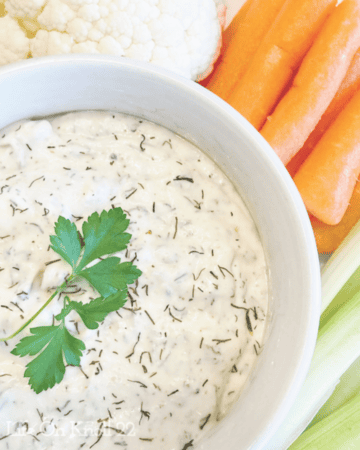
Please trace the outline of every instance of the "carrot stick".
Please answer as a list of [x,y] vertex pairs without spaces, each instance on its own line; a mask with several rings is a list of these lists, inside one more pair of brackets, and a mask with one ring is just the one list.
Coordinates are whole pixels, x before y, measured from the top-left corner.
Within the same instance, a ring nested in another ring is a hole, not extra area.
[[305,161],[295,176],[294,181],[309,212],[323,222],[330,225],[335,225],[340,222],[347,208],[358,177],[360,173],[360,90],[352,98],[323,136],[313,151]]
[[325,20],[336,5],[336,0],[286,0],[275,21],[263,40],[243,77],[235,84],[234,88],[227,101],[246,118],[252,123],[255,128],[260,129],[276,104],[310,46]]
[[353,193],[351,197],[349,206],[346,211],[341,221],[336,225],[328,225],[320,221],[310,214],[310,218],[317,245],[317,249],[319,253],[324,253],[333,252],[337,248],[353,227],[360,219],[360,182],[357,182]]
[[312,151],[327,129],[335,119],[342,109],[360,87],[360,49],[358,49],[352,61],[347,73],[336,94],[329,106],[299,152],[290,160],[286,167],[291,176],[293,177],[307,157]]
[[223,55],[233,38],[237,30],[242,24],[250,7],[253,0],[247,0],[245,2],[227,27],[222,34],[222,43],[220,53],[218,57],[213,66],[211,73],[205,78],[199,81],[199,84],[207,88],[211,80],[213,75],[222,61]]
[[253,0],[245,17],[235,30],[230,30],[232,34],[231,38],[221,54],[221,60],[212,74],[207,88],[220,97],[225,100],[230,94],[236,82],[240,79],[247,69],[248,65],[259,46],[263,38],[270,28],[285,0]]
[[304,59],[290,89],[280,101],[260,132],[280,158],[284,164],[288,163],[293,156],[299,151],[329,105],[339,88],[341,83],[345,76],[360,42],[360,0],[344,0],[333,12],[326,21],[310,50]]
[[239,10],[223,33],[223,42],[222,46],[223,50],[227,49],[230,43],[236,34],[237,30],[241,27],[254,0],[246,0],[246,1]]

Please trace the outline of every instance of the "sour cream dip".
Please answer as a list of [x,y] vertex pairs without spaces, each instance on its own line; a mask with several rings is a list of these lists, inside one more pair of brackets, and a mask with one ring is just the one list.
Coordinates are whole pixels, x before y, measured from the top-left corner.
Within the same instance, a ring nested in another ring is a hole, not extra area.
[[[73,450],[120,448],[126,450],[190,450],[223,418],[238,399],[263,347],[268,314],[268,273],[263,249],[255,224],[243,201],[228,178],[206,154],[171,131],[141,119],[113,112],[75,112],[44,120],[23,121],[9,126],[0,133],[0,338],[10,335],[37,311],[69,273],[69,267],[49,246],[57,217],[61,215],[75,222],[78,228],[94,212],[121,206],[130,220],[128,231],[132,236],[128,250],[117,254],[123,261],[133,261],[143,274],[129,289],[129,299],[124,308],[109,315],[96,331],[87,329],[74,311],[67,317],[70,332],[87,344],[79,367],[68,366],[63,381],[52,389],[37,394],[32,391],[23,372],[31,357],[18,358],[10,353],[20,338],[30,333],[28,328],[11,341],[0,343],[0,449]],[[50,325],[61,309],[61,302],[55,300],[30,326]],[[71,299],[87,302],[94,293],[86,283],[73,285]]]

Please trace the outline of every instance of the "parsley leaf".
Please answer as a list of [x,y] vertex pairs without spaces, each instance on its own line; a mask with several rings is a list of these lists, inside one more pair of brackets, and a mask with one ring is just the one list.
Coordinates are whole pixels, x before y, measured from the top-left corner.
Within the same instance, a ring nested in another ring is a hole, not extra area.
[[120,263],[120,258],[116,257],[109,257],[88,268],[81,271],[78,275],[88,280],[91,285],[105,298],[113,294],[126,288],[127,284],[132,284],[141,274],[140,270],[130,262],[126,262]]
[[50,236],[50,240],[52,245],[50,247],[57,253],[67,262],[74,268],[80,256],[81,250],[81,244],[77,229],[75,224],[69,220],[61,216],[60,215],[57,222],[55,225],[55,230],[56,236]]
[[105,255],[112,254],[126,249],[127,245],[130,241],[131,235],[124,232],[129,225],[129,221],[121,208],[115,208],[108,211],[103,211],[100,216],[97,212],[93,213],[83,224],[82,228],[85,246],[84,247],[84,253],[77,268],[77,273],[91,262]]
[[26,370],[24,376],[30,378],[29,383],[33,390],[38,393],[53,387],[56,383],[60,383],[64,377],[65,371],[64,357],[67,364],[77,366],[80,364],[80,358],[85,347],[84,343],[71,335],[63,324],[56,326],[46,326],[29,329],[32,335],[22,339],[12,351],[11,353],[15,355],[22,356],[29,355],[33,356],[43,350],[42,353],[26,365]]
[[68,299],[69,303],[63,309],[60,314],[56,316],[56,320],[63,320],[73,309],[77,312],[88,329],[97,329],[99,325],[110,312],[118,311],[127,301],[127,291],[123,290],[111,295],[105,299],[102,297],[97,298],[85,304],[81,302],[71,301]]
[[12,339],[32,322],[50,303],[57,296],[66,290],[73,281],[81,277],[87,280],[101,296],[87,303],[72,301],[66,295],[64,299],[64,307],[55,318],[60,324],[56,325],[39,327],[30,329],[32,335],[25,337],[17,344],[12,353],[20,357],[38,355],[27,366],[24,376],[29,378],[29,384],[36,393],[46,390],[61,382],[65,373],[65,367],[64,358],[67,365],[79,366],[82,353],[85,348],[85,344],[70,334],[65,325],[65,318],[73,309],[78,313],[86,327],[90,329],[96,329],[109,313],[116,311],[126,304],[128,292],[128,285],[133,283],[142,273],[132,262],[121,262],[120,258],[112,256],[101,260],[89,267],[85,268],[91,263],[105,255],[110,255],[125,249],[132,235],[124,232],[129,225],[129,221],[121,208],[115,208],[110,210],[92,214],[83,225],[83,237],[78,230],[75,224],[60,215],[55,226],[55,235],[50,236],[51,248],[61,256],[72,268],[72,272],[35,314],[12,335],[0,341]]

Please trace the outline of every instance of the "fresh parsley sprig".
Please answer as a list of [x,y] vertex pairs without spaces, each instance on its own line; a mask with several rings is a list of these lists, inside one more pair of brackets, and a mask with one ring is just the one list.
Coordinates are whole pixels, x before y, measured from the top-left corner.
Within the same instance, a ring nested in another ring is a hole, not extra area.
[[39,355],[26,365],[24,376],[29,378],[29,384],[36,394],[46,390],[61,382],[65,373],[64,358],[67,365],[79,366],[81,357],[86,347],[84,342],[74,337],[66,327],[65,319],[71,311],[75,310],[87,328],[96,329],[109,313],[116,311],[126,304],[128,292],[128,285],[133,283],[142,273],[132,262],[121,262],[120,258],[111,256],[87,267],[92,263],[103,256],[113,254],[126,249],[131,237],[126,231],[130,222],[121,208],[115,208],[108,211],[103,211],[100,215],[95,212],[82,225],[82,235],[73,222],[60,216],[55,226],[55,235],[50,236],[51,248],[63,258],[72,268],[70,276],[61,284],[47,301],[25,324],[9,337],[0,339],[0,341],[7,341],[13,338],[28,326],[50,303],[56,296],[66,290],[70,283],[82,278],[87,280],[101,296],[85,304],[80,301],[72,301],[68,296],[64,296],[64,304],[62,309],[55,319],[60,323],[56,325],[35,327],[30,329],[31,335],[21,339],[11,353],[21,357],[27,355],[32,356]]

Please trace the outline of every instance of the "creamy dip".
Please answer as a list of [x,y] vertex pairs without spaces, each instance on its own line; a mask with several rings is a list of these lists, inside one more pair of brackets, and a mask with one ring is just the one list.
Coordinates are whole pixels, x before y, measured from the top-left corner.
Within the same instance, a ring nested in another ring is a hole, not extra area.
[[[188,142],[166,129],[136,118],[115,113],[95,112],[69,113],[50,120],[26,121],[10,126],[0,134],[0,338],[13,333],[46,301],[69,272],[69,268],[49,246],[56,219],[61,215],[75,222],[79,228],[91,213],[121,206],[128,214],[132,238],[127,252],[118,254],[123,260],[134,261],[143,274],[129,290],[129,299],[124,308],[109,315],[96,331],[86,329],[74,311],[68,316],[67,323],[72,334],[85,342],[86,348],[79,367],[67,367],[63,381],[52,389],[35,395],[24,376],[25,366],[33,357],[20,358],[9,353],[20,339],[0,343],[0,449],[62,449],[187,450],[195,447],[200,438],[218,423],[237,399],[262,349],[268,304],[267,271],[262,246],[252,218],[230,181],[206,155]],[[30,326],[50,325],[63,304],[55,300]],[[86,302],[95,293],[84,283],[72,287],[71,299]],[[30,334],[27,328],[19,337]]]

